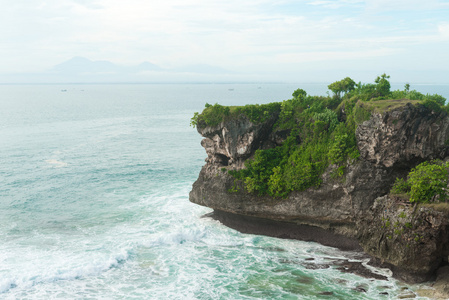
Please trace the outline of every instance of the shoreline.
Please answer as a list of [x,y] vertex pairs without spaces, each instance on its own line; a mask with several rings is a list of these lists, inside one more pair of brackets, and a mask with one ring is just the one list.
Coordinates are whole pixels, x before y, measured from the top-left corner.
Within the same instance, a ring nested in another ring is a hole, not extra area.
[[272,220],[249,216],[235,214],[215,209],[214,211],[203,216],[204,217],[209,217],[220,222],[224,225],[243,233],[262,235],[285,239],[291,239],[305,241],[316,242],[326,246],[337,248],[346,251],[357,251],[363,253],[363,249],[355,238],[348,237],[317,227],[313,226],[280,221]]
[[[246,234],[260,235],[284,239],[289,239],[310,242],[315,242],[325,246],[337,248],[343,251],[351,251],[360,253],[360,259],[366,258],[370,260],[368,264],[375,267],[390,269],[393,275],[391,277],[403,282],[394,275],[394,266],[388,264],[382,263],[377,259],[365,253],[356,239],[343,236],[318,227],[308,225],[296,224],[291,223],[235,214],[219,210],[214,210],[213,212],[203,215],[202,218],[210,218],[218,221],[225,226]],[[427,288],[420,288],[415,291],[416,296],[423,297],[427,297],[431,299],[449,299],[449,265],[432,281],[421,284]],[[378,274],[367,268],[361,263],[344,260],[335,263],[341,272],[352,273],[356,275],[377,280],[388,280],[387,277]]]

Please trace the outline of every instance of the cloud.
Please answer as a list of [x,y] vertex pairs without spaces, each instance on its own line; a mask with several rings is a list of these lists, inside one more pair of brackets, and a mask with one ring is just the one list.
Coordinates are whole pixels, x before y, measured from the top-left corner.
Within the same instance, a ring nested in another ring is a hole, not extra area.
[[365,0],[367,10],[382,11],[426,11],[440,9],[449,9],[449,2],[442,0],[428,0],[424,1],[420,0]]
[[449,37],[449,23],[443,23],[438,26],[438,30],[441,36],[444,38],[448,39]]
[[279,63],[306,63],[317,61],[327,61],[358,60],[370,58],[388,56],[402,52],[398,49],[386,48],[380,48],[378,49],[365,49],[357,51],[330,51],[312,52],[290,53],[282,54],[277,56],[276,58]]
[[[124,65],[134,65],[146,60],[166,68],[175,68],[185,65],[209,64],[234,71],[259,70],[265,68],[268,75],[270,66],[300,64],[304,61],[331,62],[340,60],[358,62],[362,59],[377,59],[408,51],[430,42],[447,50],[438,43],[448,40],[447,1],[429,0],[425,2],[414,0],[303,0],[299,1],[287,0],[164,0],[47,0],[25,1],[21,0],[4,6],[0,12],[0,55],[9,59],[0,61],[0,72],[44,70],[75,56],[83,56],[93,60],[107,60]],[[427,14],[420,14],[423,9]]]
[[342,7],[351,6],[364,3],[364,1],[362,0],[336,0],[332,1],[328,0],[314,0],[309,2],[306,4],[317,6],[321,6],[327,8],[333,9],[337,9]]

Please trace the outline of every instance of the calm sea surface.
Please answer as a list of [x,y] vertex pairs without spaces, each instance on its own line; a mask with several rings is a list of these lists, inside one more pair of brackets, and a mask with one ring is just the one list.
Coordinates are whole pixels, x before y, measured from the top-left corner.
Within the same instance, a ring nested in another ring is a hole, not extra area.
[[[0,299],[331,299],[394,299],[405,285],[391,278],[387,281],[377,281],[338,271],[335,262],[343,259],[358,260],[356,253],[345,252],[313,243],[242,234],[223,226],[216,221],[200,217],[212,210],[188,202],[188,194],[207,156],[200,144],[201,137],[188,123],[194,111],[201,111],[206,102],[233,105],[278,101],[290,98],[296,88],[301,87],[311,94],[326,94],[326,85],[260,84],[160,84],[153,85],[0,85]],[[438,93],[449,98],[449,86],[411,86],[423,92]],[[389,275],[388,270],[374,269],[378,273]],[[321,293],[333,293],[329,297]]]

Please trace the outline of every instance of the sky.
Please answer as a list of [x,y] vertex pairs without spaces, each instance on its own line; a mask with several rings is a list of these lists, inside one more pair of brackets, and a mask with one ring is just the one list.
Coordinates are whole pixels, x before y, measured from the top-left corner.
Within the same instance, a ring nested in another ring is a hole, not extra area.
[[[79,55],[93,61],[106,60],[125,67],[148,61],[167,71],[140,73],[142,80],[182,80],[188,76],[196,80],[224,81],[315,82],[331,82],[350,76],[356,81],[371,81],[382,73],[390,74],[392,82],[449,83],[449,0],[300,0],[294,1],[238,0],[0,0],[0,75],[0,80],[51,71],[54,66]],[[212,74],[197,74],[175,71],[190,65],[209,65],[223,71]]]

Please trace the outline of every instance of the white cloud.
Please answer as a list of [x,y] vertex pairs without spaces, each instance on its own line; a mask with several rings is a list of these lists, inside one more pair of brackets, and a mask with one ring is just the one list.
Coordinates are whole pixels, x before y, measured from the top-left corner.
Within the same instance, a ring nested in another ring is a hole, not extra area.
[[[0,55],[9,59],[0,61],[0,72],[44,70],[74,56],[83,56],[95,60],[107,60],[126,65],[149,61],[164,67],[203,63],[240,71],[260,66],[268,68],[272,66],[299,64],[312,61],[329,62],[340,60],[352,60],[355,64],[362,59],[366,60],[395,55],[399,52],[431,42],[438,43],[449,37],[448,23],[433,16],[447,7],[447,2],[407,0],[304,0],[300,1],[286,0],[273,1],[265,0],[127,0],[40,0],[32,1],[18,0],[3,6],[0,12]],[[395,10],[402,13],[417,9],[427,9],[424,19],[417,26],[406,14],[402,23],[394,18]],[[384,11],[392,11],[391,16],[381,16]]]
[[438,30],[440,34],[443,38],[449,38],[449,23],[443,23],[445,24],[441,24],[438,26]]
[[356,4],[360,4],[364,3],[364,0],[317,0],[313,0],[307,3],[310,5],[319,6],[332,9],[337,9],[342,7],[355,5]]
[[389,11],[393,10],[398,11],[405,11],[409,10],[422,11],[440,9],[445,9],[449,8],[449,2],[442,0],[428,0],[424,1],[420,0],[365,0],[367,10],[385,11]]
[[378,57],[382,57],[392,55],[401,52],[399,49],[381,48],[378,49],[365,49],[357,51],[332,51],[312,52],[290,53],[285,54],[277,55],[276,60],[280,63],[301,63],[319,61],[326,61],[357,60]]

